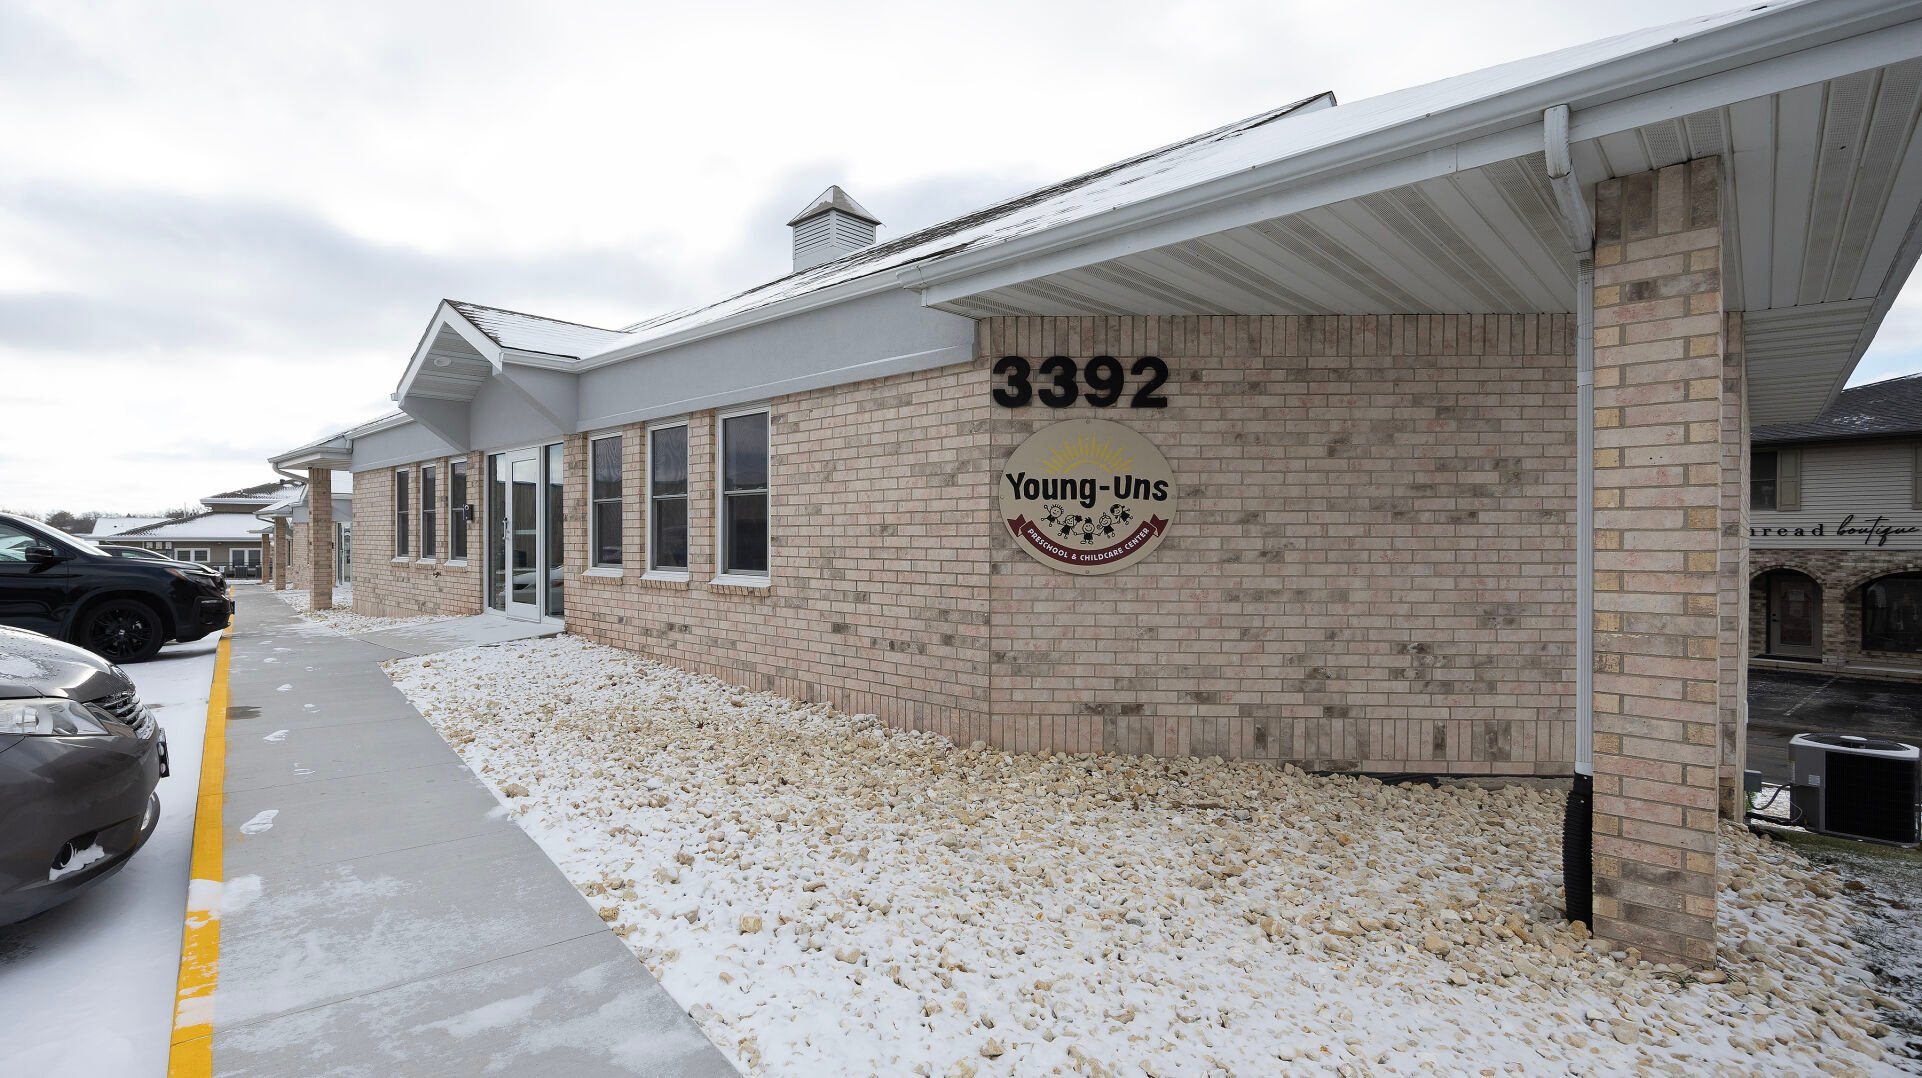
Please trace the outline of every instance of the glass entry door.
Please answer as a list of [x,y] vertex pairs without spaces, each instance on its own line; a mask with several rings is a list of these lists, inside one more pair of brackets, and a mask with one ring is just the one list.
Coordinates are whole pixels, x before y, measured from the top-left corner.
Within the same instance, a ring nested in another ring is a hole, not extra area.
[[558,463],[561,447],[557,444],[493,455],[489,457],[487,495],[489,500],[487,606],[522,620],[540,620],[544,615],[558,617],[563,613],[561,598],[562,567],[560,470]]

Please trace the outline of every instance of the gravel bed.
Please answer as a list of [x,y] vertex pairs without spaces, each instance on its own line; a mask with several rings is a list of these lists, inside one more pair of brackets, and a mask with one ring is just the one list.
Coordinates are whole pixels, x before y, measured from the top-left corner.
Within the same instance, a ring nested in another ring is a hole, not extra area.
[[1605,947],[1558,917],[1561,794],[1540,789],[1403,786],[1226,761],[1011,753],[884,729],[875,719],[755,693],[565,636],[388,663],[390,675],[709,1034],[746,1072],[776,1074],[1267,1074],[1294,1068],[1348,1073],[1649,1072],[1677,1074],[1888,1070],[1895,1040],[1877,1008],[1887,1006],[1849,933],[1854,914],[1835,875],[1737,827],[1723,829],[1720,967],[1696,974]]
[[352,609],[353,595],[351,584],[341,584],[334,587],[334,606],[331,610],[315,611],[310,609],[310,592],[304,589],[273,590],[270,584],[267,589],[306,619],[324,625],[344,635],[451,620],[447,615],[424,615],[395,618],[359,614]]

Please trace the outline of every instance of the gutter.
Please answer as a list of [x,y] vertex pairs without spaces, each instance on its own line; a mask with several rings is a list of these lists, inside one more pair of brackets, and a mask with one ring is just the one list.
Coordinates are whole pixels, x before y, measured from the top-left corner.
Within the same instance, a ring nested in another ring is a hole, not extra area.
[[1559,104],[1544,110],[1542,122],[1546,170],[1576,259],[1576,380],[1577,427],[1576,456],[1577,496],[1576,533],[1575,776],[1564,817],[1563,836],[1564,895],[1568,920],[1593,924],[1593,775],[1595,642],[1594,637],[1595,487],[1594,464],[1594,220],[1570,155],[1568,104]]

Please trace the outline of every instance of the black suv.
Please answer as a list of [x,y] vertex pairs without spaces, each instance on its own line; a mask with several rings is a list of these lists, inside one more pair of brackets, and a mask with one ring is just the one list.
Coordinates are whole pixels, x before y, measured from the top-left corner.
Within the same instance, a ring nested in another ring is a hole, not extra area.
[[114,663],[131,663],[149,659],[168,641],[198,640],[226,626],[234,609],[226,584],[217,572],[187,563],[115,558],[87,541],[18,515],[0,513],[0,624],[27,629],[75,643]]

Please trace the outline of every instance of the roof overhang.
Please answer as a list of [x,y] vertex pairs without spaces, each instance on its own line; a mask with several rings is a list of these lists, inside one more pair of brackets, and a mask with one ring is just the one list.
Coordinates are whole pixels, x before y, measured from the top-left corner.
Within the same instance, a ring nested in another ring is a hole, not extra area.
[[[1914,139],[1922,82],[1922,2],[1823,0],[1786,6],[1460,104],[1369,129],[1369,100],[1296,118],[1313,148],[1078,221],[907,267],[897,278],[930,305],[964,315],[1159,314],[1489,313],[1572,310],[1576,265],[1544,170],[1544,111],[1569,105],[1569,140],[1576,175],[1590,197],[1597,182],[1708,155],[1727,159],[1725,303],[1745,312],[1753,422],[1792,422],[1821,412],[1847,379],[1922,250],[1922,149]],[[1316,144],[1307,125],[1326,125],[1331,138]]]

